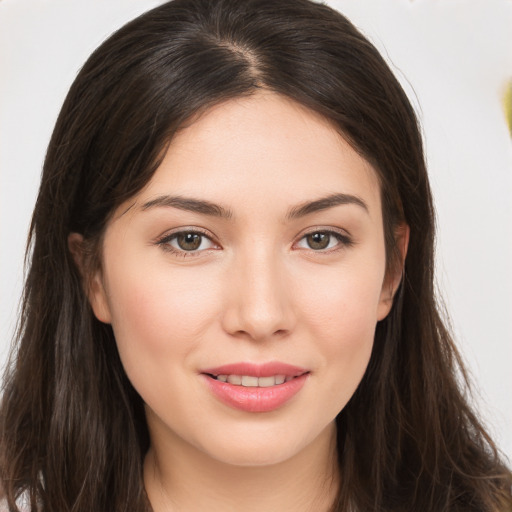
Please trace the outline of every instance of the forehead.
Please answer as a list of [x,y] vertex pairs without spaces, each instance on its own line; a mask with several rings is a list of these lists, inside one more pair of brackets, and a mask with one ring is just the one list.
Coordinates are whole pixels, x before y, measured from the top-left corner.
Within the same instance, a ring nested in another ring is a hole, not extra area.
[[377,175],[373,167],[347,143],[329,120],[288,98],[265,91],[249,97],[233,99],[215,106],[181,129],[172,140],[159,167],[148,184],[137,197],[137,202],[147,202],[162,194],[168,194],[199,197],[248,210],[276,205],[286,206],[337,192],[362,197],[372,215],[380,215],[380,195]]

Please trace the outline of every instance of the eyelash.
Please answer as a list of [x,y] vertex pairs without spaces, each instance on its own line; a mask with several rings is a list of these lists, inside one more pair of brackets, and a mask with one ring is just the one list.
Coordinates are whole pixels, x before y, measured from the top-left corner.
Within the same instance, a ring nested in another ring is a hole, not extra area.
[[[195,228],[193,229],[187,229],[165,235],[156,241],[156,244],[160,246],[166,251],[178,256],[185,258],[190,257],[198,257],[201,253],[211,249],[193,250],[189,251],[182,249],[178,249],[169,244],[180,235],[197,235],[208,240],[213,244],[216,245],[211,236],[206,232]],[[327,235],[336,239],[338,243],[335,247],[317,250],[310,248],[303,248],[306,250],[310,250],[317,254],[329,254],[354,245],[353,239],[348,235],[344,233],[330,229],[317,229],[304,233],[299,239],[299,242],[305,239],[309,236],[319,234]]]
[[169,234],[165,235],[156,241],[157,245],[161,246],[164,250],[173,254],[184,258],[189,257],[197,257],[201,253],[210,249],[187,251],[182,249],[178,249],[169,244],[180,235],[197,235],[210,241],[212,244],[217,245],[213,240],[209,233],[196,228],[190,229],[185,229]]
[[334,237],[338,243],[336,246],[330,248],[324,249],[316,250],[310,247],[304,249],[306,250],[310,250],[317,254],[330,254],[334,252],[352,247],[354,244],[353,240],[347,233],[331,229],[316,228],[316,229],[307,232],[300,237],[299,242],[305,239],[309,236],[319,234],[328,235],[330,239]]

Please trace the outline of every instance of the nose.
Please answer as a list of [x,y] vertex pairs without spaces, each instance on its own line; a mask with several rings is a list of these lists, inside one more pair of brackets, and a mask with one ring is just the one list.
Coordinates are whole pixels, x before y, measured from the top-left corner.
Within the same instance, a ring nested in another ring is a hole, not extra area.
[[261,250],[247,255],[236,258],[229,271],[229,283],[223,316],[223,327],[226,332],[235,337],[259,341],[286,336],[294,329],[296,321],[292,297],[292,291],[288,285],[284,265],[280,258],[270,251]]

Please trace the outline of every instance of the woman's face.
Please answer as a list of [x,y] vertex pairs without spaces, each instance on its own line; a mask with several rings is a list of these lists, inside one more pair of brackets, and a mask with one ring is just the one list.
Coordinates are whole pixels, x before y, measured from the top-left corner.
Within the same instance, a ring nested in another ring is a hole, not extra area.
[[161,164],[146,188],[118,209],[105,230],[101,270],[93,278],[90,299],[97,318],[112,325],[125,372],[145,402],[152,441],[196,451],[214,459],[236,465],[260,465],[276,463],[291,458],[334,429],[334,419],[351,398],[364,373],[370,357],[376,323],[388,314],[395,284],[385,274],[386,262],[379,188],[375,170],[346,143],[327,121],[305,108],[276,94],[262,93],[246,98],[234,99],[213,108],[181,131],[172,141]]

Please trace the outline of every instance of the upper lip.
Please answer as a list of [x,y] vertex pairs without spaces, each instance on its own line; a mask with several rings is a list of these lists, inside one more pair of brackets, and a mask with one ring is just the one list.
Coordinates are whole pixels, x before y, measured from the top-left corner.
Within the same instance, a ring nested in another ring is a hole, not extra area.
[[216,367],[208,368],[201,371],[204,374],[208,374],[216,376],[221,375],[235,375],[261,377],[269,377],[277,375],[283,375],[286,377],[296,377],[308,372],[308,370],[300,367],[277,361],[271,361],[273,362],[262,363],[240,362],[228,364]]

